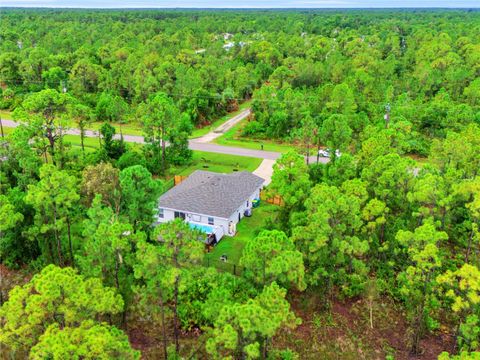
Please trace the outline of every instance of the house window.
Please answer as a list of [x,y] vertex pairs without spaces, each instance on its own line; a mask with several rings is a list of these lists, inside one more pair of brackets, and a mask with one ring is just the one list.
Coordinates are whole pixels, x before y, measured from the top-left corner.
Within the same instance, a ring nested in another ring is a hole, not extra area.
[[208,217],[208,224],[210,225],[214,225],[214,218],[212,217]]
[[193,221],[198,222],[202,221],[201,220],[201,216],[199,215],[192,215]]
[[162,208],[160,208],[158,212],[158,217],[163,219],[164,217],[164,209]]
[[184,220],[185,220],[185,213],[177,211],[175,211],[174,214],[174,218],[180,218]]

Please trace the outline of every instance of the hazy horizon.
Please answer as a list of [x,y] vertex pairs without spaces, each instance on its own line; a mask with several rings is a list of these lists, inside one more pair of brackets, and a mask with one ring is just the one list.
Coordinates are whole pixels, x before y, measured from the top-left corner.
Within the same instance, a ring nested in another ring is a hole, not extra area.
[[255,0],[245,0],[241,2],[234,0],[187,0],[175,1],[129,0],[120,2],[112,0],[95,1],[91,0],[6,0],[1,2],[0,7],[41,8],[74,8],[97,9],[173,9],[177,8],[192,9],[302,9],[376,9],[374,8],[385,9],[432,8],[449,8],[453,9],[472,8],[480,8],[480,0],[463,0],[459,1],[445,0],[394,0],[392,1],[384,0],[265,0],[254,1]]

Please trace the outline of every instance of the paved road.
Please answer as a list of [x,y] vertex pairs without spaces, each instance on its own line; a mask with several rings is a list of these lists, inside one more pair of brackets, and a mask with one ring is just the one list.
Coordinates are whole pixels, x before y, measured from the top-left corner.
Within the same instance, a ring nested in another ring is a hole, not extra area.
[[[240,148],[199,142],[198,139],[189,140],[189,148],[192,150],[216,153],[251,157],[274,160],[278,158],[281,154],[277,152],[273,152]],[[123,135],[124,140],[127,142],[138,143],[143,144],[144,140],[143,136],[129,135]],[[8,127],[16,127],[20,124],[11,120],[2,120],[3,126]],[[98,132],[88,130],[84,133],[86,137],[98,137]],[[76,129],[68,129],[65,134],[72,135],[80,135],[80,130]],[[243,111],[242,113],[233,118],[236,118],[244,113]],[[243,118],[239,119],[234,119],[238,122]],[[118,134],[114,137],[121,138]]]
[[[273,166],[282,153],[225,146],[208,143],[229,129],[251,113],[249,108],[226,122],[216,129],[200,138],[189,140],[189,147],[191,150],[233,155],[259,158],[263,159],[262,163],[253,173],[265,180],[265,186],[271,182],[271,177],[273,173]],[[129,135],[123,135],[124,141],[134,143],[144,144],[144,140],[143,136]],[[19,123],[9,120],[2,120],[4,127],[17,127]],[[98,132],[88,130],[84,133],[86,137],[98,137]],[[80,135],[80,130],[76,129],[70,129],[65,132],[70,135]],[[315,155],[309,157],[310,163],[315,163],[317,160]],[[330,160],[327,158],[320,158],[319,161],[325,163]],[[117,133],[116,138],[121,138]]]
[[251,113],[251,109],[249,108],[234,116],[209,133],[201,137],[194,139],[197,143],[206,143],[210,142],[219,137],[239,122],[248,117]]

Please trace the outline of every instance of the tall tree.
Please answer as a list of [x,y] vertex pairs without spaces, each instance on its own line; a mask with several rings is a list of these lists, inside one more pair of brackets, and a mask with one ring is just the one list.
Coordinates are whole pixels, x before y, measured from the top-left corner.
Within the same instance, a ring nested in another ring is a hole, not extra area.
[[[25,121],[34,125],[37,129],[39,136],[44,136],[48,141],[51,155],[54,162],[56,161],[56,147],[57,141],[61,141],[64,134],[64,129],[65,125],[63,116],[69,99],[68,95],[60,93],[53,89],[47,89],[30,95],[23,101],[21,109],[17,110],[14,114],[19,119]],[[63,164],[61,160],[60,166]]]
[[[179,119],[180,114],[172,99],[164,93],[156,93],[141,109],[145,135],[145,141],[151,145],[154,150],[154,154],[161,154],[161,168],[163,174],[166,170],[166,142],[169,136],[170,131],[174,128]],[[154,159],[159,159],[155,155]]]
[[[63,246],[63,240],[66,236],[68,242],[71,260],[73,263],[73,248],[71,228],[71,222],[74,210],[80,197],[78,194],[76,178],[63,170],[58,170],[54,165],[44,164],[40,170],[40,181],[35,185],[29,185],[26,200],[27,203],[32,205],[35,210],[35,225],[31,230],[31,236],[37,239],[45,257],[61,266],[65,265]],[[55,258],[53,250],[56,246],[56,256]],[[43,238],[43,242],[39,240]]]
[[57,324],[60,328],[71,327],[76,327],[84,321],[96,318],[101,318],[107,315],[119,313],[123,308],[123,301],[120,295],[116,294],[114,289],[103,287],[100,280],[95,278],[85,279],[71,268],[59,268],[53,265],[49,265],[36,275],[25,285],[16,287],[9,293],[9,299],[0,309],[0,343],[15,351],[22,351],[26,353],[39,342],[40,337],[44,334],[50,325]]
[[196,230],[192,230],[188,224],[177,218],[174,222],[166,223],[157,226],[154,232],[154,237],[159,244],[164,248],[165,261],[169,261],[170,265],[165,275],[167,279],[170,279],[170,286],[173,290],[174,335],[175,347],[177,354],[179,351],[179,332],[178,303],[179,289],[185,272],[184,268],[192,267],[202,263],[204,252],[204,244],[200,241],[203,235]]
[[439,275],[436,280],[440,286],[439,292],[442,294],[453,312],[454,317],[457,323],[457,328],[455,334],[458,348],[463,351],[473,351],[479,348],[480,342],[480,271],[475,265],[465,264],[462,267],[453,271],[448,270],[443,274]]
[[153,179],[151,174],[147,169],[140,165],[136,165],[123,169],[120,174],[120,183],[122,194],[121,209],[121,213],[127,216],[135,231],[142,230],[146,230],[152,223],[155,210],[162,186],[158,180]]
[[397,241],[404,247],[404,251],[407,255],[408,263],[408,267],[403,271],[399,273],[397,279],[399,283],[400,293],[406,304],[409,318],[411,322],[412,339],[411,344],[411,349],[413,353],[418,353],[421,339],[432,324],[435,324],[432,317],[432,311],[435,304],[434,297],[437,285],[435,280],[440,270],[442,263],[442,257],[439,247],[441,242],[448,239],[448,235],[445,232],[437,231],[432,221],[428,220],[421,226],[416,228],[414,232],[401,230],[397,234]]
[[300,322],[290,310],[290,305],[285,298],[286,291],[273,282],[263,290],[255,299],[251,299],[241,305],[237,303],[224,306],[221,311],[206,345],[207,352],[214,358],[244,358],[253,359],[266,358],[269,340],[275,335],[280,328],[295,328]]
[[308,168],[303,157],[297,153],[293,152],[289,152],[284,154],[278,159],[274,165],[274,169],[270,189],[273,193],[281,196],[285,204],[283,212],[284,216],[284,222],[287,222],[291,212],[295,209],[302,206],[304,201],[308,197],[311,185],[309,177]]
[[81,146],[83,154],[85,154],[85,149],[84,142],[86,130],[86,127],[91,120],[92,120],[93,116],[91,108],[77,101],[72,101],[67,107],[68,115],[73,118],[77,126],[80,131],[80,138]]
[[80,270],[83,275],[90,277],[100,278],[104,285],[116,288],[122,295],[126,304],[123,315],[124,325],[126,320],[126,313],[131,297],[131,287],[133,280],[133,271],[132,267],[134,260],[134,253],[136,244],[139,239],[143,238],[143,233],[133,233],[133,228],[130,224],[122,222],[112,209],[103,205],[101,195],[97,195],[87,213],[88,217],[83,224],[83,243],[82,250],[76,257],[76,261]]
[[259,235],[247,241],[240,260],[240,264],[246,268],[247,276],[252,278],[258,284],[265,286],[274,281],[282,285],[293,285],[302,291],[306,286],[304,280],[304,268],[302,254],[296,250],[293,241],[286,236],[284,232],[276,230],[263,230]]

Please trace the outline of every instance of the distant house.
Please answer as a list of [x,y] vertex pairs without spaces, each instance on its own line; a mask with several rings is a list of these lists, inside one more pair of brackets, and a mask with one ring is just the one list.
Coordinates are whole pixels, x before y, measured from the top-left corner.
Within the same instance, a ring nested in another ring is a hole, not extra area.
[[158,223],[168,222],[176,218],[184,219],[191,227],[199,229],[208,235],[206,243],[217,243],[224,235],[233,236],[236,232],[236,225],[244,216],[246,211],[251,211],[253,201],[259,198],[264,179],[245,171],[228,174],[222,174],[205,171],[197,170],[182,182],[161,196],[159,200],[158,217]]
[[223,45],[223,48],[227,51],[234,47],[235,45],[235,43],[233,42],[227,42],[227,43]]

